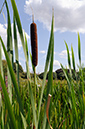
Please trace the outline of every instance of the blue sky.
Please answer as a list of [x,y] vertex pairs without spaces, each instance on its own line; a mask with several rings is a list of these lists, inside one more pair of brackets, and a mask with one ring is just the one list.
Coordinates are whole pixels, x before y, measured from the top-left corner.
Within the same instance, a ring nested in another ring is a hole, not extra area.
[[[23,30],[24,32],[25,30],[28,41],[28,46],[30,51],[30,25],[32,22],[32,12],[31,7],[33,8],[34,14],[34,18],[36,25],[37,23],[38,42],[38,66],[36,67],[37,71],[37,73],[40,73],[44,71],[44,69],[46,57],[47,50],[49,42],[51,25],[52,11],[52,7],[54,7],[54,18],[55,20],[54,25],[55,23],[54,31],[55,29],[54,36],[54,65],[53,69],[54,71],[60,68],[60,63],[62,63],[65,67],[68,66],[67,61],[67,54],[65,45],[64,40],[67,42],[70,52],[70,57],[71,55],[71,44],[72,44],[74,51],[76,65],[79,64],[78,59],[78,39],[77,32],[81,33],[80,34],[81,44],[82,64],[85,64],[85,14],[84,16],[85,10],[85,0],[15,0],[16,2],[20,17],[22,25]],[[0,34],[2,37],[4,41],[4,42],[6,46],[7,32],[7,17],[6,8],[4,7],[2,12],[0,15]],[[19,55],[19,59],[21,66],[22,64],[24,71],[25,69],[25,58],[23,53],[23,49],[20,40],[19,35],[18,33],[18,39]],[[10,12],[11,21],[12,27],[13,25],[13,14],[10,0],[7,0]],[[0,0],[0,9],[2,5],[4,1],[5,0]],[[32,72],[31,62],[30,64],[29,62],[30,70]],[[6,20],[6,22],[3,16],[4,13]]]

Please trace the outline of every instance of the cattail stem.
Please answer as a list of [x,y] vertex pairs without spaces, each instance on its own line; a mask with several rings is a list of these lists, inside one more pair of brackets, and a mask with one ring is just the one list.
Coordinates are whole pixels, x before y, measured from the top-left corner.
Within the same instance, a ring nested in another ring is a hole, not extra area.
[[32,21],[34,24],[34,14],[32,14]]
[[34,90],[35,102],[35,110],[36,108],[36,68],[34,66],[34,84],[35,92]]

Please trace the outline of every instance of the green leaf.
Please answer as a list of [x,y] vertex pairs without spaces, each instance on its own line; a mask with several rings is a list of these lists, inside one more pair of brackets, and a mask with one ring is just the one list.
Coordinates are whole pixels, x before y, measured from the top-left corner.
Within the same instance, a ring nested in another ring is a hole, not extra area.
[[25,45],[27,56],[28,59],[28,46],[27,41],[26,34],[24,34],[25,36]]
[[29,70],[28,59],[25,47],[24,36],[23,37],[23,32],[20,19],[19,15],[15,1],[16,0],[11,0],[12,7],[13,9],[14,15],[17,25],[17,26],[21,40],[21,41],[23,48],[26,60],[27,68],[28,70],[27,75],[29,78],[30,80],[30,74]]
[[[5,3],[7,11],[8,27],[7,28],[7,50],[11,63],[13,68],[13,51],[12,38],[11,26],[11,22],[10,17],[8,5],[6,0]],[[7,68],[8,72],[7,70],[8,74],[8,87],[9,97],[12,105],[12,85],[11,78],[9,72],[9,71]]]
[[29,83],[29,92],[31,101],[33,113],[33,118],[34,124],[36,128],[37,129],[37,120],[35,108],[35,104],[33,94],[32,88],[30,82]]
[[19,15],[15,1],[16,0],[11,0],[11,2],[13,10],[14,15],[17,25],[19,33],[22,43],[23,48],[24,50],[24,54],[25,52],[24,39],[23,32],[20,19]]
[[69,86],[69,90],[70,88],[70,81],[68,77],[64,68],[62,64],[60,64],[65,76]]
[[5,1],[7,12],[8,25],[7,32],[7,51],[9,54],[12,65],[13,68],[13,49],[12,36],[11,26],[11,22],[10,17],[9,10],[8,6],[7,1]]
[[53,14],[52,18],[51,31],[49,45],[47,55],[46,60],[44,72],[44,75],[42,83],[41,95],[40,98],[38,112],[38,121],[39,123],[40,112],[41,106],[43,95],[44,90],[45,86],[46,78],[48,68],[51,58],[52,53],[53,43],[54,43],[53,40],[54,36],[53,38],[54,32],[54,16]]
[[3,91],[5,101],[7,109],[8,109],[9,117],[10,117],[10,121],[12,124],[12,128],[14,129],[18,129],[16,124],[14,115],[12,109],[12,108],[9,98],[6,87],[5,83],[2,77],[1,72],[0,74],[0,79]]
[[5,56],[8,66],[11,77],[11,79],[13,83],[15,90],[17,98],[19,104],[20,110],[24,116],[24,112],[22,104],[20,95],[17,83],[13,69],[8,55],[5,47],[2,39],[0,35],[0,39],[2,46]]
[[28,59],[25,47],[24,38],[22,29],[21,22],[19,16],[19,15],[15,1],[16,0],[11,0],[11,2],[14,14],[17,25],[19,33],[21,40],[24,52],[26,60],[27,70],[27,76],[29,80],[28,83],[28,87],[31,98],[31,102],[32,106],[33,114],[35,125],[36,127],[36,120],[37,122],[35,109],[34,103],[34,100],[32,88],[30,84],[30,79],[31,81],[30,76],[29,67],[28,63]]
[[81,46],[79,32],[78,34],[78,54],[80,66],[81,66]]
[[15,50],[15,54],[16,66],[17,77],[18,85],[19,87],[19,64],[18,53],[18,49],[17,36],[16,26],[15,22],[15,18],[13,16],[14,25],[13,23],[14,36],[14,42]]
[[75,68],[75,64],[74,53],[72,45],[71,46],[72,57],[72,62],[74,71],[74,73],[76,69]]
[[32,56],[31,52],[29,52],[31,61],[33,72],[34,70],[34,66],[32,62]]
[[70,55],[67,43],[66,42],[65,40],[66,49],[67,49],[68,61],[69,68],[71,69],[71,66]]
[[2,61],[2,54],[1,43],[0,44],[0,69],[2,77],[4,78],[3,68]]
[[22,120],[24,127],[24,129],[27,129],[27,123],[25,118],[21,112],[20,112]]
[[[4,106],[2,101],[1,90],[0,93],[0,109],[1,107],[0,111],[1,123],[0,127],[1,125],[1,129],[4,129],[4,123],[5,125],[4,118]],[[3,77],[2,76],[2,78],[3,78]]]
[[[48,129],[49,128],[49,124],[47,121],[47,127],[46,124],[46,110],[47,102],[48,94],[52,94],[52,90],[53,80],[53,66],[54,52],[54,32],[53,34],[52,37],[53,35],[52,40],[53,44],[52,49],[51,59],[50,64],[48,75],[48,81],[47,88],[46,101],[45,109],[43,123],[43,129],[46,129],[44,128]],[[52,102],[50,103],[49,112],[49,120],[51,116],[51,106]]]

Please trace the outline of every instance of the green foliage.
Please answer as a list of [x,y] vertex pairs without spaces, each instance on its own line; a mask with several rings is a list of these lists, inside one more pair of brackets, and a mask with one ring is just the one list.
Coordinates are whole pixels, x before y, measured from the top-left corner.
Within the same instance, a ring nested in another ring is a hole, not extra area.
[[[12,40],[11,23],[7,1],[5,1],[7,12],[8,24],[7,37],[7,43],[8,47],[6,51],[6,49],[2,39],[0,35],[0,70],[1,68],[0,75],[0,128],[3,129],[11,128],[15,129],[25,129],[32,128],[41,129],[49,129],[50,125],[55,129],[61,129],[59,128],[66,129],[70,128],[75,129],[75,128],[80,129],[84,129],[85,127],[85,69],[81,67],[81,60],[80,37],[78,32],[78,45],[79,67],[79,71],[77,74],[76,69],[73,48],[71,45],[72,57],[72,67],[71,64],[71,60],[67,43],[65,41],[66,49],[67,49],[68,63],[69,69],[65,69],[61,63],[61,69],[57,70],[56,73],[53,73],[54,43],[54,14],[52,14],[52,18],[51,31],[48,49],[45,65],[44,74],[43,72],[40,76],[44,78],[41,80],[36,75],[34,67],[33,68],[34,74],[30,74],[29,69],[29,57],[30,57],[32,61],[32,57],[28,49],[26,36],[26,34],[24,39],[24,37],[20,19],[19,16],[16,4],[14,0],[11,0],[12,7],[14,16],[14,31],[16,58],[16,63],[13,62],[13,56],[12,45]],[[26,68],[27,72],[25,74],[22,67],[22,66],[19,65],[18,54],[16,26],[16,23],[18,29],[22,44],[25,56],[26,62]],[[5,55],[6,61],[2,61],[1,54],[1,45],[2,47]],[[50,101],[50,106],[48,107],[48,96],[50,93],[52,96],[51,103]],[[10,96],[9,94],[8,89],[12,91],[12,95]],[[61,79],[61,82],[60,80],[56,80],[56,77]],[[46,113],[49,108],[48,117]],[[6,76],[7,70],[8,67],[8,76]],[[5,79],[3,76],[3,70],[5,75]],[[7,86],[11,83],[11,87]],[[10,97],[13,98],[11,102]],[[49,123],[47,119],[47,118],[49,118]],[[15,74],[17,71],[17,75]],[[6,52],[9,51],[8,53]],[[48,80],[45,79],[47,78]]]

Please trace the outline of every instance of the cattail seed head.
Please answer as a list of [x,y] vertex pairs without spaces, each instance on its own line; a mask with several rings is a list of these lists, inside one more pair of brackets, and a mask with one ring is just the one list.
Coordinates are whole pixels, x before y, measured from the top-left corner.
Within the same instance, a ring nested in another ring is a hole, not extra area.
[[38,50],[37,37],[37,26],[34,22],[30,25],[30,29],[31,39],[31,43],[32,57],[32,62],[35,67],[37,66],[38,62]]

